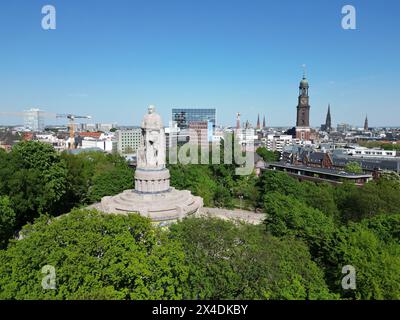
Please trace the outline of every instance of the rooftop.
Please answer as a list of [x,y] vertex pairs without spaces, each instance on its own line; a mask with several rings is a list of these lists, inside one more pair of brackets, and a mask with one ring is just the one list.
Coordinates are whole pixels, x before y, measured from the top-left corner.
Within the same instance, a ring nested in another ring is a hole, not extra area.
[[333,170],[335,169],[322,168],[308,167],[304,165],[294,165],[282,162],[273,162],[275,163],[270,163],[270,166],[274,166],[284,168],[307,171],[308,172],[326,174],[333,176],[345,178],[355,179],[366,178],[372,178],[372,174],[360,174],[350,173],[343,171]]

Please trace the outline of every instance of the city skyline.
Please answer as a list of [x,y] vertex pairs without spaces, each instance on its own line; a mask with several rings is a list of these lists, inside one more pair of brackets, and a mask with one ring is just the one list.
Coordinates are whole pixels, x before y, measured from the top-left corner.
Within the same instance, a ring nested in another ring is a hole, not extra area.
[[[84,3],[51,1],[57,10],[57,29],[45,31],[40,27],[42,1],[3,3],[0,22],[1,31],[10,25],[14,26],[11,32],[0,32],[0,38],[5,49],[0,52],[2,62],[0,112],[17,112],[36,107],[48,112],[86,114],[93,115],[93,122],[103,123],[116,122],[121,125],[138,125],[143,114],[143,107],[153,103],[164,119],[171,119],[171,109],[188,106],[217,108],[218,124],[234,126],[236,112],[240,112],[242,121],[248,120],[255,125],[258,113],[266,116],[267,126],[295,127],[298,84],[302,74],[302,64],[307,64],[307,77],[310,83],[310,127],[318,127],[325,122],[327,106],[331,106],[332,124],[347,123],[362,127],[367,113],[370,127],[400,126],[400,118],[395,116],[400,98],[400,92],[396,90],[400,48],[395,36],[400,26],[394,14],[400,7],[396,1],[376,2],[352,1],[357,11],[357,30],[345,30],[341,29],[341,0],[322,3],[315,1],[303,1],[301,7],[291,0],[279,2],[255,1],[250,4],[239,1],[233,4],[228,1],[188,3],[182,1],[158,2],[117,1],[112,3],[88,1]],[[15,124],[24,122],[19,118],[1,117],[1,124]]]

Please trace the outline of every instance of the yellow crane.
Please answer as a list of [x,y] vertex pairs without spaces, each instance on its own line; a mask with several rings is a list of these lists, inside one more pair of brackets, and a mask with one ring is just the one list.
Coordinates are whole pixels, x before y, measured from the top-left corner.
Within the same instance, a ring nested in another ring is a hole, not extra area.
[[[70,143],[69,148],[75,148],[74,140],[75,136],[75,119],[89,119],[93,118],[91,116],[87,116],[71,114],[62,114],[50,113],[39,110],[37,111],[40,111],[40,116],[44,118],[66,118],[70,121],[68,125],[69,129]],[[0,112],[0,116],[22,117],[26,116],[26,112]]]
[[70,114],[57,114],[56,117],[59,118],[67,118],[69,121],[69,129],[70,143],[69,147],[70,149],[74,149],[75,147],[74,141],[75,137],[75,119],[89,119],[93,118],[90,116],[86,116]]

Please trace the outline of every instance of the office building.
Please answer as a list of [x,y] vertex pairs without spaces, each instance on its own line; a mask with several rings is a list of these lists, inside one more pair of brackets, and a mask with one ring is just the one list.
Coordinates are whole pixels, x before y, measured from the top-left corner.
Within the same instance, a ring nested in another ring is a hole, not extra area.
[[172,108],[172,121],[176,122],[180,129],[188,129],[191,122],[207,121],[211,123],[213,128],[215,128],[216,122],[216,108]]
[[118,130],[115,135],[117,143],[117,149],[119,153],[136,153],[137,149],[141,146],[142,140],[142,135],[141,128],[137,127],[137,128],[128,129],[124,130]]
[[33,108],[28,110],[24,111],[24,124],[25,128],[30,130],[32,131],[39,132],[44,130],[44,120],[43,111]]

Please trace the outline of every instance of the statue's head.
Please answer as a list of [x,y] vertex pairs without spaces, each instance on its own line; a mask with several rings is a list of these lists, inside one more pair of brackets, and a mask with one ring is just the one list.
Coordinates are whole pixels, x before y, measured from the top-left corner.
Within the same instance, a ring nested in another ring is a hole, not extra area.
[[156,129],[158,130],[162,128],[162,121],[160,115],[156,113],[155,107],[153,105],[149,105],[148,108],[148,112],[143,118],[141,126],[143,130],[152,129]]

